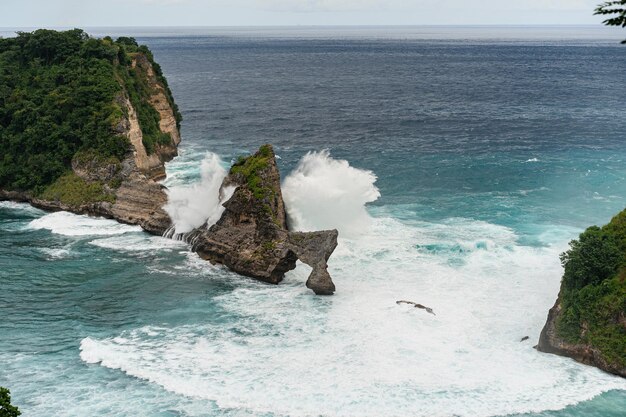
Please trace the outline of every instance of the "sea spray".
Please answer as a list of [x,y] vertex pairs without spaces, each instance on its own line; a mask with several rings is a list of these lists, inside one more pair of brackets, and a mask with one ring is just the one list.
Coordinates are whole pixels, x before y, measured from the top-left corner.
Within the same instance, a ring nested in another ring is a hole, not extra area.
[[213,153],[207,153],[201,164],[201,177],[200,181],[190,186],[173,186],[167,191],[168,203],[163,207],[173,221],[175,234],[187,233],[198,227],[202,226],[205,222],[210,226],[219,220],[224,209],[222,203],[228,200],[232,195],[234,189],[230,187],[225,188],[220,196],[220,187],[227,173],[219,156]]
[[290,226],[293,230],[306,231],[329,229],[338,229],[341,236],[353,236],[359,234],[367,228],[371,220],[365,208],[366,203],[374,201],[380,197],[380,192],[374,184],[377,176],[371,171],[354,168],[345,160],[332,159],[328,150],[318,152],[309,152],[301,160],[296,168],[285,179],[282,185],[282,190]]

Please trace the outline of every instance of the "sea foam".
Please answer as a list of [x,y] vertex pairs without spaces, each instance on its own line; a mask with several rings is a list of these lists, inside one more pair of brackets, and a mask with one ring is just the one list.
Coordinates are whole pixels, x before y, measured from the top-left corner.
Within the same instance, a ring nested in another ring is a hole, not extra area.
[[145,233],[134,233],[92,240],[89,244],[103,248],[108,249],[125,252],[147,252],[151,253],[158,250],[169,251],[186,248],[188,246],[183,242],[179,241],[157,236],[150,236]]
[[117,221],[101,218],[96,218],[83,215],[78,215],[61,211],[47,214],[28,223],[27,228],[36,230],[39,229],[45,229],[49,230],[53,233],[68,236],[110,235],[116,235],[131,232],[137,232],[143,230],[138,226],[132,226],[119,223]]
[[[81,357],[86,363],[98,364],[159,385],[176,394],[214,401],[221,408],[242,410],[253,415],[327,416],[338,417],[452,416],[485,417],[562,408],[612,389],[626,389],[626,381],[562,357],[540,353],[533,348],[558,290],[562,271],[557,254],[566,248],[567,238],[543,247],[523,246],[513,229],[462,217],[436,222],[396,220],[411,217],[402,207],[390,206],[368,212],[365,205],[379,197],[373,173],[351,167],[347,161],[333,160],[328,152],[308,153],[282,185],[292,228],[307,230],[337,227],[342,234],[328,266],[339,291],[332,297],[314,297],[303,284],[309,272],[300,266],[287,274],[280,286],[268,286],[242,277],[234,290],[213,295],[211,300],[222,313],[221,319],[186,325],[128,330],[109,338],[86,337],[80,344]],[[433,308],[435,316],[395,301],[404,299]],[[519,342],[526,335],[531,340]]]
[[[303,285],[307,270],[295,269],[280,286],[268,286],[241,279],[236,289],[213,297],[212,301],[224,312],[224,320],[161,328],[156,335],[142,327],[111,338],[85,338],[81,344],[81,358],[157,384],[174,393],[216,401],[220,407],[245,409],[257,416],[266,413],[296,416],[461,416],[484,417],[560,408],[595,396],[606,390],[626,388],[625,381],[559,356],[540,353],[533,348],[557,292],[562,271],[557,257],[567,243],[539,248],[519,245],[516,234],[506,227],[465,219],[407,224],[390,217],[372,217],[368,231],[353,239],[342,238],[328,265],[339,290],[332,298],[314,297]],[[403,298],[432,307],[436,315],[394,302]],[[450,247],[456,245],[469,249],[459,253],[454,251],[419,251],[424,246]],[[530,336],[530,341],[520,342],[523,336]]]

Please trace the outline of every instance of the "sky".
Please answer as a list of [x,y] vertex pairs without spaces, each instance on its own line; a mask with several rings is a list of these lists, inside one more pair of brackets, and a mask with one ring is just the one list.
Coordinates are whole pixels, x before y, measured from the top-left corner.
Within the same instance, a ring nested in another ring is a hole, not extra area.
[[119,26],[275,26],[298,25],[472,25],[599,24],[603,19],[592,14],[600,0],[335,0],[0,0],[0,27],[78,27]]

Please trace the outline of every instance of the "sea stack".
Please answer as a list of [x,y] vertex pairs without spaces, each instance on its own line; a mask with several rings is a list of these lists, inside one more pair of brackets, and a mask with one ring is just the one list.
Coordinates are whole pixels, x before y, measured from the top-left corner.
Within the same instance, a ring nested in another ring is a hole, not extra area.
[[334,230],[311,232],[290,232],[280,186],[280,176],[272,146],[267,144],[260,147],[257,153],[236,162],[223,182],[221,192],[225,192],[228,187],[235,187],[231,198],[224,203],[225,210],[218,222],[209,228],[206,224],[185,236],[190,242],[194,242],[193,249],[204,259],[225,265],[235,272],[270,283],[277,284],[283,279],[285,272],[294,269],[298,259],[307,264],[313,268],[306,285],[318,295],[332,295],[336,289],[327,270],[327,261],[337,245],[338,231]]

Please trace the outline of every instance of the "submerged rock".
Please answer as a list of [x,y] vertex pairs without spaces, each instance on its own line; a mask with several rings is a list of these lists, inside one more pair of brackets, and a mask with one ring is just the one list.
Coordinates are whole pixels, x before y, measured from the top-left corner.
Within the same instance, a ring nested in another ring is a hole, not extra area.
[[286,272],[295,268],[297,259],[312,267],[312,271],[305,285],[319,295],[330,295],[334,293],[335,287],[327,270],[327,261],[337,245],[338,232],[334,230],[311,232],[288,232],[287,219],[280,187],[280,175],[276,165],[274,152],[271,145],[263,145],[257,153],[234,164],[222,185],[222,193],[228,187],[235,187],[232,197],[223,204],[225,209],[219,221],[210,227],[205,225],[186,235],[186,239],[193,243],[193,250],[203,258],[212,262],[223,264],[235,272],[277,285],[282,280]]

